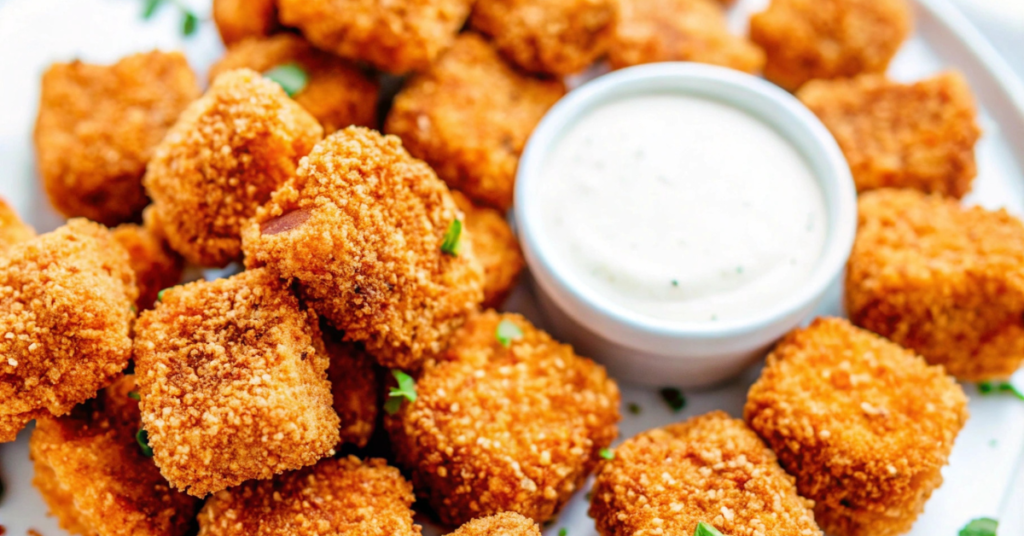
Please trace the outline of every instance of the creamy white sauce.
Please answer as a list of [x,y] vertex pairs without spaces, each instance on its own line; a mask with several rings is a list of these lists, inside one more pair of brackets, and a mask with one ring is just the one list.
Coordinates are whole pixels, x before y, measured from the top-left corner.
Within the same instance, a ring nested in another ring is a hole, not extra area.
[[594,291],[632,311],[651,318],[673,321],[721,321],[748,318],[772,306],[804,284],[821,256],[826,241],[827,223],[823,193],[811,169],[799,152],[775,130],[750,114],[713,100],[683,94],[661,93],[635,96],[613,101],[588,112],[557,141],[543,166],[540,196],[543,230],[551,242],[555,262],[572,271]]

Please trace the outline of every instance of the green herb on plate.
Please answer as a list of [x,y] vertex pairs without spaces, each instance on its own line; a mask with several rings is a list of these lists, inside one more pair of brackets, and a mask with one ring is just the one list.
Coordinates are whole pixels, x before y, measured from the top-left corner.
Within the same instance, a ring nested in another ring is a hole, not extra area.
[[302,92],[307,86],[309,81],[309,77],[305,70],[297,63],[291,62],[273,68],[263,73],[264,77],[273,81],[280,85],[288,96],[292,97]]
[[143,455],[147,457],[152,457],[154,454],[152,449],[149,445],[148,440],[148,432],[144,429],[139,429],[136,435],[136,440],[141,450]]
[[389,391],[387,400],[384,406],[385,411],[390,415],[394,415],[400,410],[403,403],[407,400],[414,403],[418,397],[415,388],[415,380],[407,374],[397,369],[392,369],[392,375],[398,383],[398,387],[392,387]]
[[520,340],[524,337],[524,334],[520,327],[513,322],[507,319],[503,319],[499,323],[497,327],[495,336],[498,341],[503,347],[508,348],[510,347],[512,342]]
[[613,450],[608,448],[602,448],[599,452],[600,457],[606,460],[612,460],[615,458],[615,454]]
[[673,412],[677,413],[686,407],[686,400],[685,396],[679,388],[666,387],[661,389],[659,392],[662,398],[671,409]]
[[960,530],[959,536],[997,536],[998,521],[990,518],[978,518],[971,521]]
[[457,219],[452,221],[444,236],[441,247],[442,252],[449,255],[456,256],[459,254],[460,249],[460,240],[462,232],[462,222]]
[[698,522],[698,523],[695,529],[694,536],[723,536],[722,533],[713,526],[704,522]]

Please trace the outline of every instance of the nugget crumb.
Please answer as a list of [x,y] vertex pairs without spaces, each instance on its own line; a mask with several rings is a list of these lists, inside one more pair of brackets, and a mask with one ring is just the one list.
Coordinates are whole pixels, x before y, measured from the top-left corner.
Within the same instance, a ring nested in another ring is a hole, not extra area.
[[112,237],[128,252],[130,265],[134,273],[138,292],[136,306],[139,311],[152,308],[161,290],[180,283],[184,267],[184,260],[172,250],[158,232],[152,232],[146,227],[133,224],[124,224],[112,230]]
[[500,307],[516,285],[520,273],[526,265],[517,238],[502,214],[494,209],[475,205],[462,193],[453,190],[452,194],[458,207],[465,215],[466,228],[473,243],[473,249],[484,270],[484,301],[481,308],[496,308]]
[[464,525],[449,536],[542,536],[539,527],[531,520],[517,513],[508,512],[474,520]]
[[340,419],[340,430],[341,442],[351,444],[361,448],[366,446],[374,432],[379,410],[380,381],[374,359],[355,343],[344,342],[341,334],[327,328],[325,332],[324,342],[330,361],[327,373],[331,386],[333,397],[333,406]]
[[13,246],[20,243],[28,241],[36,236],[34,229],[23,221],[21,219],[15,211],[4,199],[0,198],[0,256]]
[[277,13],[277,0],[213,0],[212,11],[213,19],[224,44],[229,47],[248,38],[261,38],[269,36],[281,29]]

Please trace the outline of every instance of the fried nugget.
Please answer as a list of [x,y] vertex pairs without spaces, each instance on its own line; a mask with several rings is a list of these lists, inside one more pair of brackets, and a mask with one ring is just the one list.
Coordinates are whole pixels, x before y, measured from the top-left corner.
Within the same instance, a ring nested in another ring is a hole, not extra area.
[[513,63],[527,72],[545,75],[560,76],[577,73],[591,65],[609,49],[614,30],[618,0],[477,0],[470,19],[472,28],[490,37],[499,51]]
[[956,72],[949,72],[912,84],[902,84],[888,80],[882,75],[865,75],[849,80],[811,81],[796,94],[826,125],[839,143],[851,168],[858,191],[887,187],[911,188],[960,198],[968,192],[977,173],[974,148],[981,134],[976,121],[977,112],[971,91],[962,75]]
[[0,198],[0,254],[2,254],[15,245],[30,240],[36,236],[34,229],[20,219],[18,215],[14,210],[4,199]]
[[338,459],[326,459],[311,467],[277,476],[273,480],[255,481],[217,493],[206,503],[198,518],[200,526],[199,536],[266,536],[286,534],[329,536],[420,536],[421,528],[413,523],[412,505],[414,498],[412,488],[397,470],[380,459],[360,460],[354,457]]
[[136,306],[138,310],[152,309],[161,290],[178,284],[181,280],[184,267],[184,261],[181,256],[174,252],[160,235],[143,226],[132,224],[124,224],[112,230],[112,237],[128,252],[130,265],[134,273],[138,292]]
[[863,194],[859,201],[859,228],[846,274],[846,307],[853,323],[890,339],[922,355],[929,363],[943,365],[950,374],[968,382],[1007,378],[1024,363],[1024,223],[1004,211],[989,211],[979,207],[965,209],[952,200],[911,190],[881,189]]
[[[474,316],[460,329],[443,355],[426,363],[416,382],[417,399],[385,420],[398,463],[411,473],[416,492],[429,503],[443,523],[455,526],[478,517],[508,511],[517,512],[540,523],[551,519],[581,485],[600,460],[600,452],[617,436],[619,390],[602,366],[574,354],[571,347],[559,343],[518,315],[487,311]],[[504,342],[496,335],[500,324],[505,332],[514,332]]]
[[445,238],[463,217],[447,189],[426,164],[409,156],[398,138],[351,126],[328,137],[311,152],[292,179],[281,187],[245,228],[242,239],[248,267],[266,266],[283,279],[295,280],[304,299],[349,340],[362,342],[383,366],[416,369],[424,357],[438,353],[450,335],[483,299],[483,272],[464,227],[455,248],[444,251]]
[[84,217],[110,226],[136,219],[148,202],[141,181],[154,150],[182,112],[200,94],[197,82],[183,54],[153,52],[129,56],[110,66],[91,65],[79,62],[53,64],[43,76],[40,105],[34,135],[38,168],[46,191],[53,206],[66,217]]
[[202,281],[166,290],[156,309],[143,313],[137,321],[134,357],[142,409],[142,419],[157,466],[174,487],[198,497],[253,479],[266,479],[284,471],[311,465],[323,457],[332,455],[339,442],[339,420],[333,409],[326,371],[329,361],[314,312],[302,308],[298,300],[282,282],[265,270],[250,270],[227,279]]
[[912,15],[907,0],[772,0],[768,9],[753,16],[750,22],[751,39],[763,48],[767,57],[764,73],[767,79],[793,92],[811,79],[847,78],[867,73],[883,73],[903,42],[912,31]]
[[483,308],[497,308],[501,306],[509,294],[514,288],[525,263],[518,241],[510,226],[501,213],[494,209],[475,205],[461,192],[452,191],[452,195],[458,207],[465,215],[465,225],[473,244],[473,249],[484,270],[484,297]]
[[459,189],[478,202],[507,211],[512,206],[514,182],[519,158],[533,130],[551,106],[565,94],[564,84],[559,81],[546,81],[532,78],[511,68],[485,40],[476,34],[468,33],[460,36],[452,48],[444,54],[430,70],[415,78],[397,95],[385,126],[385,132],[399,136],[411,154],[426,161],[450,187]]
[[211,68],[210,76],[211,80],[223,73],[237,68],[247,68],[260,72],[265,72],[279,66],[294,63],[298,64],[308,76],[308,82],[302,90],[292,97],[319,121],[327,134],[351,125],[377,127],[377,104],[379,88],[377,82],[349,62],[327,53],[315,49],[301,37],[293,34],[281,34],[267,39],[247,39],[231,47],[223,58]]
[[138,403],[129,396],[135,389],[134,376],[124,376],[94,399],[76,408],[67,417],[41,417],[31,437],[29,448],[35,471],[34,483],[63,529],[79,534],[103,536],[183,536],[188,533],[200,505],[197,500],[172,490],[150,458],[144,455],[135,437],[141,424]]
[[508,512],[474,520],[464,525],[449,536],[541,536],[540,530],[536,523],[516,513]]
[[760,72],[765,62],[764,52],[746,39],[730,33],[721,3],[716,0],[620,0],[619,15],[609,53],[609,63],[616,69],[648,63],[671,61],[692,61],[723,66],[750,73]]
[[967,419],[966,398],[960,387],[940,367],[928,365],[923,359],[893,343],[836,318],[820,318],[807,328],[794,330],[769,355],[766,368],[750,390],[744,412],[746,421],[777,454],[782,467],[796,477],[799,495],[815,501],[815,518],[826,533],[835,536],[892,536],[908,532],[930,495],[942,483],[941,468],[946,465],[955,438]]
[[157,149],[143,182],[153,201],[153,209],[171,246],[192,264],[210,267],[222,267],[241,257],[240,228],[270,196],[271,192],[295,172],[298,163],[322,137],[322,128],[312,116],[286,95],[279,85],[247,69],[226,72],[216,79],[206,94],[187,109]]
[[130,325],[134,317],[133,306],[137,295],[127,254],[112,238],[106,227],[81,219],[74,219],[55,231],[13,246],[0,259],[0,334],[0,357],[0,437],[12,440],[16,430],[44,412],[63,415],[113,381],[126,366],[131,354]]
[[332,389],[334,410],[338,414],[341,424],[340,428],[341,442],[351,444],[361,448],[367,445],[375,429],[380,405],[379,401],[380,381],[375,361],[360,345],[342,340],[343,336],[327,328],[324,337],[326,351],[330,361],[327,373]]
[[730,536],[821,536],[822,532],[815,523],[811,502],[797,495],[794,479],[779,467],[775,456],[741,420],[733,419],[723,412],[715,411],[680,423],[648,431],[626,441],[614,451],[614,458],[601,464],[592,493],[591,513],[602,536],[671,534],[676,535],[693,535],[699,521],[709,524]]
[[224,44],[229,47],[248,38],[266,38],[281,29],[277,13],[277,0],[213,0],[212,13],[214,21]]
[[377,0],[279,0],[280,17],[285,24],[299,28],[307,39],[317,47],[351,60],[364,61],[384,71],[398,74],[426,69],[442,51],[450,46],[469,15],[472,0],[396,0],[385,2]]

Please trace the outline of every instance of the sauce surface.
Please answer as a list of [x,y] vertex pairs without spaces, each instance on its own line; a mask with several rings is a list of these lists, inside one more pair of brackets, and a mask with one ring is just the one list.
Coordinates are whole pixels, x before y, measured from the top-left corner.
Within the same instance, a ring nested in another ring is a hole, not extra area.
[[770,126],[743,111],[717,101],[680,93],[651,93],[611,101],[592,110],[570,127],[549,153],[543,166],[539,199],[544,232],[551,244],[553,262],[574,273],[585,285],[610,300],[634,312],[655,319],[674,321],[716,321],[744,319],[769,308],[804,284],[823,252],[828,229],[823,193],[811,169],[798,150]]

